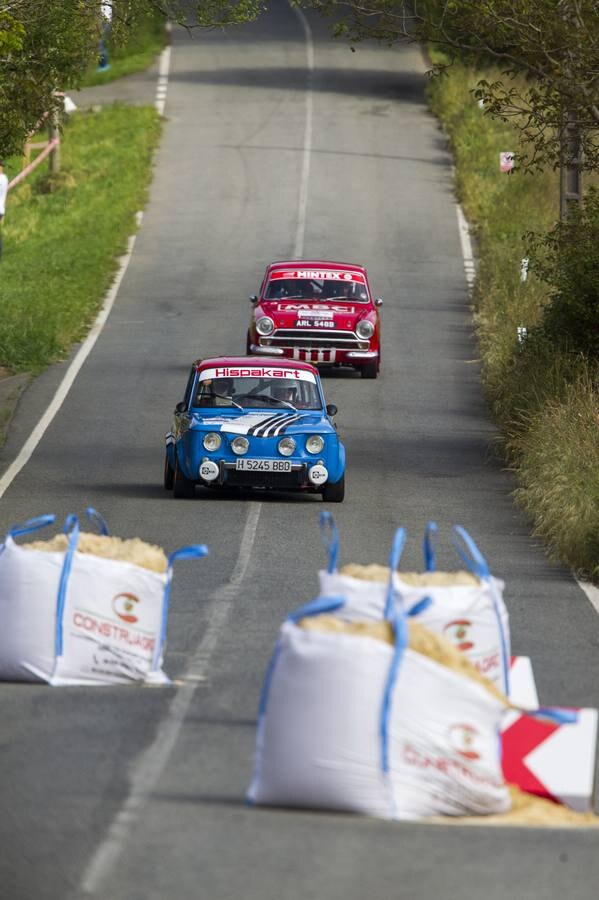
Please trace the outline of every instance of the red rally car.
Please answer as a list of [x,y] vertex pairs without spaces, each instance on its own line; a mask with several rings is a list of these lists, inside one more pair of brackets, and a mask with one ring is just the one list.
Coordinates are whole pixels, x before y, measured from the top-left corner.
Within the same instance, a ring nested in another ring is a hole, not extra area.
[[247,335],[247,354],[277,356],[306,361],[318,366],[353,366],[366,378],[376,378],[380,368],[381,357],[379,309],[383,298],[372,299],[365,268],[359,265],[319,260],[274,261],[267,267],[258,296],[252,295],[250,299],[254,307]]

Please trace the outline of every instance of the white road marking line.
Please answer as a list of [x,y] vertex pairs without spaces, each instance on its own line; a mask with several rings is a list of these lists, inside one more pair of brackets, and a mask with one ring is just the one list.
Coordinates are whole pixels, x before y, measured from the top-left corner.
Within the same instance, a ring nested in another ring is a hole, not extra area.
[[108,874],[114,869],[137,822],[142,809],[164,770],[176,742],[197,688],[207,678],[207,669],[225,623],[245,575],[250,559],[262,507],[262,503],[250,503],[237,561],[229,581],[211,594],[209,600],[213,609],[209,623],[190,662],[187,673],[182,681],[177,682],[177,690],[169,706],[168,711],[158,728],[154,741],[131,765],[130,791],[124,803],[110,825],[106,836],[93,855],[84,872],[81,888],[84,895],[94,894]]
[[459,231],[463,260],[465,273],[469,291],[472,289],[476,276],[476,272],[475,263],[470,235],[469,226],[460,205],[456,204]]
[[[117,295],[121,283],[129,265],[136,237],[132,235],[129,239],[126,254],[120,258],[119,272],[105,297],[103,305],[89,333],[68,368],[45,412],[16,457],[0,479],[0,499],[13,481],[30,459],[46,431],[63,404],[79,372],[97,340],[107,320]],[[137,213],[137,223],[140,224],[142,213]]]
[[599,588],[590,583],[576,579],[579,586],[585,594],[597,613],[599,614]]
[[168,79],[170,66],[171,46],[167,45],[163,50],[160,56],[159,63],[159,73],[155,99],[155,107],[161,117],[164,114],[168,84]]
[[[129,264],[135,240],[135,234],[129,238],[127,251],[120,261],[120,267],[114,282],[106,296],[102,307],[88,335],[67,370],[51,402],[15,459],[0,479],[0,499],[14,479],[28,462],[47,429],[60,409],[82,366],[102,331],[115,300],[121,283]],[[170,65],[171,46],[167,46],[161,53],[159,61],[159,84],[167,82]],[[158,98],[158,88],[155,106],[161,116],[164,112],[165,97]],[[137,226],[141,224],[143,213],[139,211],[136,215]]]
[[[456,204],[459,230],[466,279],[470,291],[475,280],[476,274],[474,257],[470,235],[469,225],[459,204]],[[599,613],[599,588],[595,587],[591,583],[575,579],[577,583],[586,596],[597,613]]]
[[302,10],[295,6],[290,4],[292,10],[300,21],[306,38],[306,46],[308,75],[305,99],[305,122],[303,146],[302,169],[301,169],[297,227],[293,254],[295,258],[301,258],[304,252],[305,234],[310,166],[312,145],[313,115],[313,97],[312,84],[314,68],[314,43],[310,26]]

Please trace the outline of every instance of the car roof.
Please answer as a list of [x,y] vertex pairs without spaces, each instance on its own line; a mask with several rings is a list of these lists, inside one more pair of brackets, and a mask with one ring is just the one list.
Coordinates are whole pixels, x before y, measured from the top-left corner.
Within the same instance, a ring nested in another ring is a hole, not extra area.
[[281,357],[277,358],[250,356],[245,356],[241,357],[223,357],[205,358],[198,360],[194,363],[196,370],[215,367],[249,367],[287,369],[297,369],[318,375],[318,370],[312,364],[299,360],[293,360]]
[[366,274],[365,267],[359,264],[326,260],[306,259],[296,260],[279,261],[271,262],[267,267],[267,273],[280,269],[287,269],[292,268],[297,269],[301,268],[322,269],[327,269],[355,271]]

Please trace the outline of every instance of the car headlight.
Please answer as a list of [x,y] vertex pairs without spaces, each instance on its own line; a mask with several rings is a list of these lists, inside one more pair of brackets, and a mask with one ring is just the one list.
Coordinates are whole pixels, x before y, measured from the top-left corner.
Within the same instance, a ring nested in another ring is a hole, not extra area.
[[221,437],[218,433],[210,432],[205,435],[203,439],[203,445],[206,450],[210,451],[214,451],[219,449],[221,445]]
[[271,318],[266,316],[259,317],[256,322],[256,329],[259,334],[263,336],[269,335],[273,332],[274,328],[274,323]]
[[307,438],[306,443],[306,449],[309,453],[316,454],[320,453],[324,446],[324,442],[323,438],[319,435],[312,435]]
[[244,437],[238,436],[231,443],[231,448],[234,453],[238,455],[242,455],[247,453],[249,447],[249,443],[248,439]]
[[363,319],[358,322],[356,330],[358,337],[362,339],[369,339],[374,333],[374,325],[369,320]]
[[278,445],[278,449],[280,453],[284,456],[288,456],[292,455],[295,450],[296,446],[296,442],[293,438],[289,437],[284,437],[279,441]]

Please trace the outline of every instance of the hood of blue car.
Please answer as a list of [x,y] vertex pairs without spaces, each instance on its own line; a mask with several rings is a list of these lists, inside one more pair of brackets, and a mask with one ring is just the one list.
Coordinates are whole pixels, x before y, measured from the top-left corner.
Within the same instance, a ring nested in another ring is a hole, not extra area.
[[209,415],[193,414],[190,427],[203,430],[207,428],[228,434],[241,435],[253,435],[257,437],[277,437],[284,433],[307,433],[315,431],[326,432],[335,431],[328,419],[321,412],[300,410],[295,411],[286,409],[278,412],[251,411],[227,414]]

